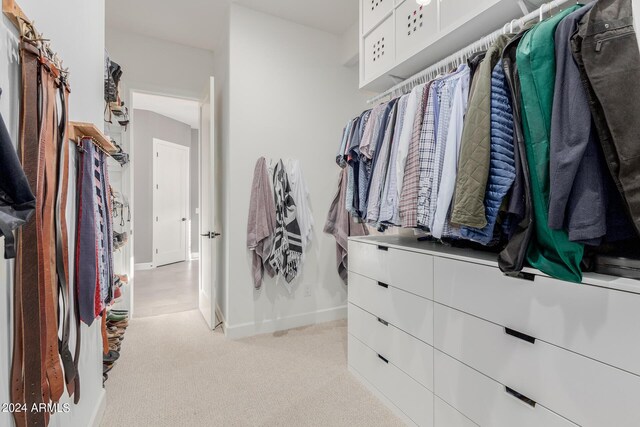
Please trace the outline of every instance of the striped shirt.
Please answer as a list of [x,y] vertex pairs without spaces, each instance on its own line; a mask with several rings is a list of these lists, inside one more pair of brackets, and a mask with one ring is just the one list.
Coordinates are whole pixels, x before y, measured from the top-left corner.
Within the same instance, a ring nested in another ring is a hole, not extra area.
[[396,216],[398,197],[396,191],[397,187],[396,182],[396,160],[398,153],[398,143],[403,127],[403,123],[407,107],[409,95],[403,95],[398,103],[398,110],[395,129],[391,143],[391,156],[389,162],[389,170],[387,174],[381,202],[380,215],[378,221],[381,223],[388,223],[393,225],[397,225]]

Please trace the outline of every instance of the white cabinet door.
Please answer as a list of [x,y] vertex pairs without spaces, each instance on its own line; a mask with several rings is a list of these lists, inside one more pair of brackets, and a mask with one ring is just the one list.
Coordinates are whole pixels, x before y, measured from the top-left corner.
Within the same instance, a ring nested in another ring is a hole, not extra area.
[[361,0],[361,5],[363,24],[363,33],[365,34],[384,19],[389,13],[391,13],[394,7],[394,0]]
[[437,1],[433,1],[428,5],[424,6],[418,5],[414,0],[407,0],[397,8],[395,16],[396,32],[396,58],[397,62],[401,62],[409,58],[435,41],[438,36],[438,8]]
[[377,77],[383,74],[391,68],[395,63],[394,53],[395,45],[394,40],[395,36],[393,16],[389,16],[383,23],[368,35],[364,38],[364,69],[365,81]]

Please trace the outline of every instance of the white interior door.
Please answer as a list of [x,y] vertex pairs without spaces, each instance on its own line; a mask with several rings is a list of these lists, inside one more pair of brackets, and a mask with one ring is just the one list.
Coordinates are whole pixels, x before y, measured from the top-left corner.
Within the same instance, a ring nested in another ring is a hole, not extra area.
[[154,228],[153,226],[154,263],[155,267],[187,260],[188,240],[187,230],[189,210],[189,148],[184,146],[154,138],[154,165],[153,172],[154,180],[153,193]]
[[218,234],[214,228],[216,223],[215,218],[215,199],[214,194],[215,188],[215,152],[214,148],[215,140],[215,104],[214,78],[211,76],[208,94],[201,107],[200,180],[200,257],[199,308],[209,327],[214,330],[216,323],[215,305],[216,301],[215,287],[216,267],[216,247],[215,240]]

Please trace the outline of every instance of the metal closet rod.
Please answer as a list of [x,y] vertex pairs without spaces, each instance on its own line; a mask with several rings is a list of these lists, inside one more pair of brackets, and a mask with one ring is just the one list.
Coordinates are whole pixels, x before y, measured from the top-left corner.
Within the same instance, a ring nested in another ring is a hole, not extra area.
[[575,0],[553,0],[553,1],[543,4],[537,9],[520,18],[515,19],[510,22],[503,25],[501,29],[495,31],[483,37],[477,41],[458,51],[385,91],[368,100],[368,104],[374,104],[386,97],[392,95],[400,96],[419,84],[426,83],[434,78],[438,74],[452,64],[458,64],[465,60],[468,56],[493,43],[498,36],[506,33],[508,25],[512,29],[514,23],[518,23],[521,28],[525,23],[534,19],[538,19],[542,20],[544,13],[570,2],[575,2]]

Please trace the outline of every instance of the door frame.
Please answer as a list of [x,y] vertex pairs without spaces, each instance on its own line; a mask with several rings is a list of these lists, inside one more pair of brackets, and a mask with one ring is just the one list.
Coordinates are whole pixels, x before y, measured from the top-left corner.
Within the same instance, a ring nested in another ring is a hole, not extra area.
[[[190,200],[190,147],[178,144],[158,138],[153,137],[153,149],[152,153],[157,153],[157,147],[160,145],[168,145],[173,147],[186,153],[186,176],[185,180],[186,184],[185,213],[187,219],[184,223],[185,231],[185,261],[190,260],[190,229],[189,224],[191,223]],[[154,269],[158,267],[157,258],[156,239],[157,227],[156,214],[157,210],[156,203],[157,203],[156,192],[157,179],[156,156],[153,156],[152,163],[153,176],[152,181],[152,230],[152,260]]]

